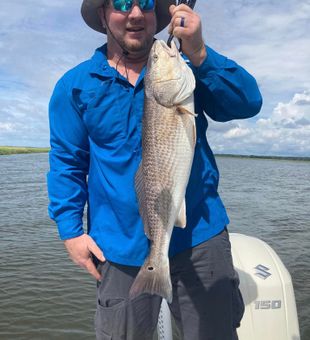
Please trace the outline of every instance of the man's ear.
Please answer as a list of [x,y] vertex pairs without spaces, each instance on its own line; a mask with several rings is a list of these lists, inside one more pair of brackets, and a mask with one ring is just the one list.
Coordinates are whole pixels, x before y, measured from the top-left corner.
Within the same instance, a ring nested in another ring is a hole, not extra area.
[[106,29],[106,25],[104,12],[104,8],[102,7],[101,7],[97,9],[97,12],[99,17],[101,21],[102,26],[105,30]]

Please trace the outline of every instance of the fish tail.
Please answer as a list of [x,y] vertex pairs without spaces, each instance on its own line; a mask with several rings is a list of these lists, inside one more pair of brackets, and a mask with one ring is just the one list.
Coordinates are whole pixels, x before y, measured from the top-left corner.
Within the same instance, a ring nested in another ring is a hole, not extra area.
[[169,260],[159,267],[152,266],[147,259],[145,263],[141,268],[135,280],[132,285],[128,296],[132,299],[136,297],[141,294],[146,293],[153,294],[161,296],[166,299],[168,303],[172,303],[172,286],[170,277]]

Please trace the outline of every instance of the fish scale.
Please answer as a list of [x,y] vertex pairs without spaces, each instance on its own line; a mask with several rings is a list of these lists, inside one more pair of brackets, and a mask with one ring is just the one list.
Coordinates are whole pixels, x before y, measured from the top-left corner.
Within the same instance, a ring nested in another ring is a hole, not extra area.
[[157,294],[172,302],[172,288],[170,276],[168,252],[171,235],[177,220],[182,224],[186,224],[184,211],[180,214],[185,198],[185,193],[191,169],[195,145],[195,118],[193,100],[193,93],[195,86],[195,80],[191,70],[186,64],[174,44],[169,48],[165,42],[156,40],[153,46],[148,61],[144,82],[145,86],[144,114],[142,121],[142,160],[136,175],[135,182],[140,214],[143,221],[145,232],[150,241],[150,248],[149,255],[140,270],[130,290],[130,297],[133,298],[143,293]]

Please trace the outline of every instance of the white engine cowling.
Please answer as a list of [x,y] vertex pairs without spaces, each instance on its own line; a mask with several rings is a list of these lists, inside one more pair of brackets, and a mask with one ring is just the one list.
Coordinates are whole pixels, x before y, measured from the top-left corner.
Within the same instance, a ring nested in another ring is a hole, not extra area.
[[270,246],[263,241],[259,239],[241,234],[230,233],[230,238],[234,265],[240,277],[240,287],[245,305],[245,313],[238,331],[239,340],[296,340],[300,339],[299,329],[296,306],[291,276],[278,256]]
[[[245,312],[238,333],[239,340],[300,340],[297,312],[291,276],[278,256],[270,246],[263,241],[259,239],[241,234],[234,233],[230,233],[230,237],[234,266],[239,275],[240,281],[240,288],[245,304]],[[158,323],[156,339],[161,340],[179,340],[180,338],[174,324],[171,321],[171,317],[167,301],[163,300]]]

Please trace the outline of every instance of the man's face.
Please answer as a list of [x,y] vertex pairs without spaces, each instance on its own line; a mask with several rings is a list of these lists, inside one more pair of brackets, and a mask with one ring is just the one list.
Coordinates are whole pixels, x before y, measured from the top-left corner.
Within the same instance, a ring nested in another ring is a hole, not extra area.
[[106,28],[108,37],[108,42],[115,40],[119,43],[121,47],[130,52],[141,52],[145,50],[149,50],[151,47],[153,42],[153,38],[156,32],[156,18],[154,10],[148,11],[142,11],[138,5],[138,1],[135,1],[132,8],[127,12],[122,12],[115,10],[111,1],[105,8],[100,10],[99,13],[102,21]]

